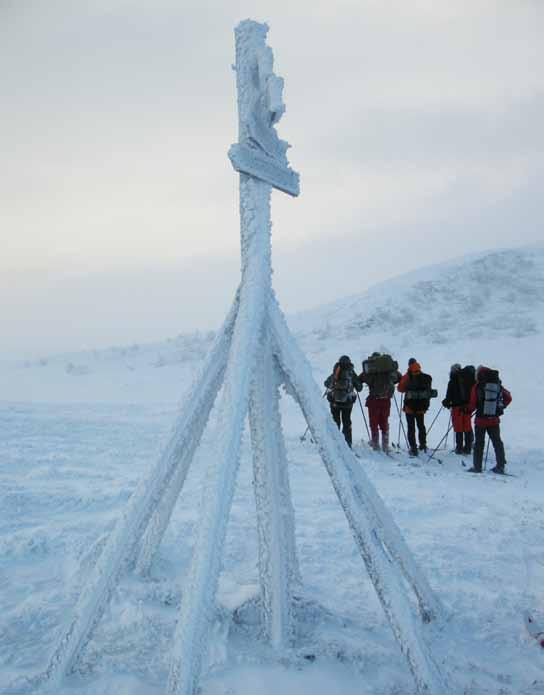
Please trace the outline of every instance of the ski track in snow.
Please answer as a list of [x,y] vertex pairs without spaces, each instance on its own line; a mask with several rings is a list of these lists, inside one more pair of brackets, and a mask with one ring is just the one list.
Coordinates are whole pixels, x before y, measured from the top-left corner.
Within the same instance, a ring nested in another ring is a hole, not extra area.
[[[450,336],[447,344],[425,337],[396,335],[383,326],[370,333],[355,334],[349,326],[357,305],[365,306],[366,299],[354,299],[350,311],[326,309],[292,320],[319,386],[337,355],[347,351],[359,363],[373,348],[389,347],[403,367],[413,353],[432,374],[442,397],[451,362],[495,363],[515,398],[502,423],[510,470],[517,478],[467,475],[459,457],[440,451],[443,464],[409,460],[405,454],[366,454],[360,463],[383,498],[425,574],[452,617],[434,646],[463,692],[474,694],[526,695],[544,692],[544,653],[526,632],[522,613],[529,608],[544,616],[544,437],[535,403],[540,402],[544,380],[538,368],[542,347],[542,307],[538,281],[524,310],[537,328],[522,337],[488,331],[487,325],[468,341],[463,335]],[[43,670],[96,555],[95,543],[110,530],[151,462],[156,461],[178,410],[174,401],[183,396],[196,362],[157,367],[143,365],[128,374],[114,361],[108,365],[107,378],[98,370],[89,374],[60,373],[53,359],[50,365],[19,370],[5,366],[7,398],[0,405],[0,692],[25,692],[25,679]],[[239,476],[229,523],[219,590],[219,608],[202,681],[202,695],[245,695],[253,692],[374,694],[414,693],[413,680],[394,640],[317,450],[311,442],[298,441],[305,425],[296,405],[283,393],[281,404],[295,514],[296,534],[304,600],[295,607],[296,648],[275,654],[260,639],[260,628],[246,615],[243,622],[231,621],[232,611],[258,591],[258,549],[249,437],[245,436]],[[144,579],[129,574],[123,578],[84,653],[78,671],[63,682],[59,695],[77,690],[85,695],[113,692],[140,695],[164,692],[184,579],[188,570],[206,472],[216,448],[217,417],[214,411],[149,576]],[[380,296],[402,303],[406,285],[399,281],[387,286]],[[532,280],[521,250],[511,254],[511,273],[518,267]],[[442,412],[429,438],[437,443],[447,427],[447,415]],[[360,413],[353,409],[354,433],[359,442],[365,430]],[[522,300],[521,279],[511,290],[513,314]],[[446,297],[440,295],[433,316],[450,309]],[[439,283],[445,272],[440,269],[425,276]],[[36,401],[56,400],[55,383],[68,403]],[[17,374],[27,379],[21,392],[16,391]],[[391,415],[392,438],[396,440],[398,420]],[[134,400],[133,404],[119,404],[120,393]],[[470,278],[471,268],[459,271],[459,277]],[[164,403],[155,402],[161,386]],[[534,253],[536,267],[544,257]]]

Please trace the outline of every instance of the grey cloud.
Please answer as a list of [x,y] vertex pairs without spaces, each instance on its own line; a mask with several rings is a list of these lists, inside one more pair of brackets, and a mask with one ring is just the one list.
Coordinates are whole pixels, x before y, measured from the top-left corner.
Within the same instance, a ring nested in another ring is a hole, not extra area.
[[[302,175],[302,198],[293,201],[274,195],[273,212],[278,268],[276,278],[290,302],[309,305],[357,288],[322,282],[327,262],[341,274],[341,260],[335,256],[339,237],[353,245],[353,268],[371,249],[375,259],[363,277],[393,274],[400,260],[391,263],[390,248],[401,249],[400,259],[413,267],[419,258],[430,261],[487,244],[531,241],[541,225],[542,136],[544,80],[543,3],[484,0],[452,3],[448,0],[303,2],[260,0],[229,2],[151,0],[27,0],[0,3],[0,64],[7,67],[0,81],[3,126],[0,132],[0,231],[3,247],[0,269],[42,268],[44,273],[15,275],[17,283],[33,288],[27,298],[12,293],[10,313],[16,321],[16,302],[45,321],[56,312],[54,301],[40,304],[50,271],[64,277],[69,269],[89,268],[89,287],[100,287],[99,272],[106,268],[112,277],[103,284],[115,294],[115,273],[130,286],[131,268],[150,296],[168,286],[179,297],[183,285],[161,283],[161,270],[140,274],[142,263],[164,268],[165,278],[173,261],[184,267],[189,258],[202,273],[214,257],[229,258],[233,268],[238,251],[237,190],[225,152],[236,136],[233,25],[246,16],[269,21],[278,74],[286,78],[287,113],[278,130],[293,146],[289,158]],[[105,340],[116,333],[105,292],[97,292],[97,312],[92,324]],[[297,258],[292,248],[315,257],[315,273],[294,292]],[[233,273],[219,259],[213,269],[217,292],[230,296]],[[219,301],[208,296],[201,301],[202,317],[214,322]],[[77,308],[62,301],[60,290],[52,291],[65,318]],[[189,328],[201,319],[184,308],[178,315]],[[165,334],[173,331],[155,323],[149,312],[149,328]],[[73,298],[88,296],[81,283]],[[136,317],[125,325],[127,332],[137,328]]]
[[360,162],[407,161],[436,163],[441,162],[476,160],[496,161],[513,155],[540,158],[544,147],[544,94],[544,90],[529,98],[507,104],[503,109],[487,110],[451,108],[418,110],[414,108],[384,109],[359,109],[354,113],[346,114],[342,129],[344,134],[341,139],[329,132],[321,139],[320,156],[332,160],[342,157]]

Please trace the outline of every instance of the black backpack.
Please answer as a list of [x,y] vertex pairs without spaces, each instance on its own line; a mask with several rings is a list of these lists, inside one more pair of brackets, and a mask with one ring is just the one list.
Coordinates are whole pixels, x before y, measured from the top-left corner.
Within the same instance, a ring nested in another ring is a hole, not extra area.
[[340,405],[351,405],[354,400],[353,369],[351,367],[347,368],[342,368],[341,366],[337,366],[333,374],[333,380],[331,392],[331,400]]
[[410,374],[407,389],[405,393],[405,404],[416,410],[427,411],[430,405],[430,399],[437,396],[436,390],[432,389],[432,378],[429,374],[420,373],[418,374]]
[[477,389],[477,417],[498,417],[502,416],[504,412],[503,391],[498,370],[486,370],[479,379]]
[[475,367],[472,365],[467,365],[457,373],[457,379],[460,401],[464,404],[469,404],[472,388],[476,382],[475,373]]

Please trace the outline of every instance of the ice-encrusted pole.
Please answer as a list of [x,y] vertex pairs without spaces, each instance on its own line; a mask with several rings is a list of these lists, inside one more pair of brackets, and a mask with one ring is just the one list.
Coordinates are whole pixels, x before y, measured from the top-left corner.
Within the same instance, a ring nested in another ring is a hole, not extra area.
[[[259,569],[262,615],[265,632],[271,644],[278,649],[287,646],[292,637],[292,587],[299,575],[294,535],[294,512],[292,507],[285,450],[279,408],[279,393],[276,368],[273,361],[269,330],[261,333],[261,358],[252,382],[249,405],[249,416],[253,456],[254,485],[259,543]],[[273,73],[273,52],[265,43],[268,26],[248,21],[240,24],[236,30],[236,70],[239,117],[239,142],[231,148],[229,154],[235,168],[239,170],[243,181],[245,172],[292,193],[298,193],[298,177],[289,169],[285,154],[288,145],[279,139],[274,128],[285,109],[282,98],[283,81]],[[266,249],[269,268],[266,275],[268,304],[272,298],[271,245]],[[246,251],[248,245],[247,228],[241,227],[242,267],[247,266]]]
[[294,532],[294,513],[290,491],[286,455],[279,409],[279,374],[272,355],[269,330],[263,332],[262,352],[263,364],[256,374],[252,387],[249,410],[253,455],[254,483],[259,543],[259,569],[262,613],[265,630],[270,643],[277,649],[287,646],[293,638],[292,612],[292,597],[293,587],[299,579],[299,573]]
[[46,688],[57,691],[63,677],[76,667],[80,657],[109,601],[123,569],[134,561],[143,534],[160,501],[172,480],[179,462],[187,452],[194,452],[205,424],[202,414],[214,401],[222,381],[238,308],[238,295],[230,312],[192,387],[184,400],[184,404],[172,430],[170,438],[157,463],[152,466],[132,494],[126,508],[118,520],[89,576],[63,629],[62,635],[52,654],[45,672],[41,675],[40,680]]
[[[131,558],[131,564],[135,563],[136,572],[141,575],[145,575],[149,572],[154,558],[157,553],[169,523],[177,500],[181,492],[197,447],[200,441],[216,399],[220,387],[223,382],[227,364],[227,350],[225,350],[221,359],[210,368],[216,372],[215,385],[215,390],[207,392],[207,400],[201,400],[199,412],[199,417],[194,426],[193,435],[189,443],[182,451],[173,476],[168,486],[163,487],[162,496],[156,507],[155,511],[148,524],[137,554],[137,559]],[[234,324],[238,310],[238,290],[234,303],[226,323],[230,337],[234,328]],[[189,407],[192,402],[188,400]]]
[[[289,392],[294,394],[304,414],[352,531],[354,539],[401,650],[406,657],[420,695],[444,695],[451,692],[447,679],[442,673],[425,638],[424,625],[414,613],[401,572],[405,574],[415,589],[419,574],[409,551],[400,540],[400,533],[391,517],[387,514],[376,493],[351,451],[347,447],[329,415],[324,407],[309,364],[291,336],[279,307],[274,301],[270,307],[270,323],[274,339],[274,351],[280,363]],[[428,593],[422,591],[418,598],[433,606],[435,611],[439,610],[439,603],[433,600],[432,591],[428,587]],[[426,581],[422,581],[422,588],[427,589]]]
[[[215,599],[227,526],[239,464],[241,441],[252,388],[253,440],[268,450],[264,459],[258,446],[255,467],[268,470],[270,451],[279,449],[262,422],[264,400],[278,391],[270,377],[255,381],[253,376],[263,369],[263,362],[272,365],[271,353],[267,360],[260,359],[265,321],[271,299],[271,242],[270,195],[272,186],[296,195],[298,191],[298,176],[289,169],[285,155],[288,145],[279,139],[273,126],[284,111],[281,95],[282,82],[272,73],[272,53],[265,43],[267,26],[247,20],[239,24],[235,31],[239,122],[239,142],[231,147],[229,155],[236,170],[240,172],[240,198],[242,277],[239,308],[225,378],[215,455],[207,472],[201,507],[201,519],[194,547],[192,562],[183,592],[180,616],[175,634],[167,690],[168,695],[194,695],[207,649],[207,640],[215,609]],[[269,601],[274,619],[268,627],[271,637],[281,645],[289,634],[289,598],[283,597],[278,608],[276,600]],[[265,582],[270,596],[275,588],[284,588],[283,577],[276,582],[266,577]],[[292,557],[292,549],[288,546],[279,556]]]

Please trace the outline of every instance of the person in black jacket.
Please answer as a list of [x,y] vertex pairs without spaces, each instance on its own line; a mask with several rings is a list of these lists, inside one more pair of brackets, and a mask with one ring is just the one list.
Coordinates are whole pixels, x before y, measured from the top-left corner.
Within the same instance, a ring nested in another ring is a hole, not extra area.
[[449,380],[446,395],[441,404],[446,408],[450,408],[453,428],[455,433],[456,441],[455,454],[471,454],[472,446],[474,441],[469,404],[472,387],[475,382],[475,368],[467,365],[463,370],[460,364],[456,363],[451,366]]
[[433,396],[431,376],[422,372],[420,365],[414,357],[409,359],[407,372],[403,375],[397,386],[397,390],[405,395],[403,408],[407,423],[407,436],[410,456],[418,456],[415,430],[417,424],[419,444],[419,450],[426,452],[427,448],[425,419],[425,415],[430,405],[430,400]]
[[325,380],[324,384],[327,389],[327,396],[333,418],[339,429],[341,428],[348,446],[352,447],[352,429],[351,414],[354,403],[357,397],[356,392],[362,391],[362,384],[358,375],[355,373],[354,366],[348,355],[342,355],[334,366],[332,374]]

